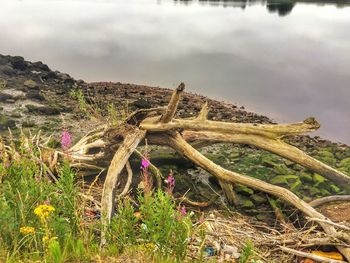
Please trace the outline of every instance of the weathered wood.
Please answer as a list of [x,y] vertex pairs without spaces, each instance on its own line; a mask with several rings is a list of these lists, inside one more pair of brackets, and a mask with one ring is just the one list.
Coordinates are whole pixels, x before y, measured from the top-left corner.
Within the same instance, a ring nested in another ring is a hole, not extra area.
[[127,180],[124,187],[123,191],[118,195],[121,197],[127,195],[128,191],[129,192],[131,184],[132,184],[133,172],[129,161],[127,161],[125,167],[127,171]]
[[182,93],[185,88],[185,84],[183,83],[181,83],[174,91],[171,98],[167,108],[165,112],[161,117],[160,122],[163,123],[167,123],[172,120],[176,112],[180,98]]
[[261,136],[249,134],[243,134],[239,133],[235,134],[224,134],[217,132],[203,132],[183,131],[182,134],[187,141],[196,141],[200,140],[205,141],[228,142],[252,145],[276,154],[301,165],[315,172],[336,183],[341,187],[349,189],[350,187],[350,176],[349,176],[310,156],[301,150],[282,141]]
[[134,131],[126,135],[124,140],[115,154],[110,164],[105,182],[103,187],[101,204],[102,226],[103,227],[101,235],[101,246],[105,245],[105,233],[108,225],[114,212],[115,198],[115,188],[119,178],[120,173],[124,167],[128,160],[130,156],[136,148],[142,139],[145,137],[146,131],[135,128]]
[[342,202],[346,202],[344,201],[350,202],[350,195],[337,195],[333,196],[330,196],[324,197],[314,200],[308,203],[313,207],[318,207],[325,204],[333,202],[337,202],[341,201]]
[[207,120],[207,118],[209,110],[208,106],[208,102],[205,102],[202,107],[201,110],[198,115],[197,120],[199,120],[203,121]]
[[235,192],[233,189],[233,184],[229,182],[219,179],[219,184],[221,188],[223,191],[225,197],[229,204],[237,206],[239,202]]
[[[327,218],[312,207],[310,205],[299,198],[293,193],[286,189],[278,186],[272,185],[263,181],[236,173],[225,169],[208,159],[200,153],[184,140],[179,133],[174,133],[168,137],[168,144],[178,152],[186,157],[202,168],[218,178],[229,182],[242,184],[270,194],[275,196],[291,204],[307,215],[313,218],[317,218],[323,220],[327,220]],[[334,227],[329,224],[322,222],[318,222],[325,232],[334,237],[340,237],[346,240],[347,243],[350,243],[350,237],[342,233],[338,233]],[[350,248],[341,247],[337,247],[340,252],[350,261]]]
[[159,117],[146,118],[140,125],[140,128],[152,132],[164,132],[172,130],[208,131],[227,134],[234,134],[238,133],[243,134],[260,135],[269,138],[277,139],[286,136],[301,134],[317,130],[320,126],[316,121],[312,122],[308,121],[299,123],[283,124],[263,124],[241,123],[235,123],[227,122],[196,119],[173,119],[167,123],[159,122]]
[[[185,86],[182,82],[173,93],[167,108],[158,108],[137,111],[130,115],[125,122],[117,126],[103,126],[83,137],[79,142],[66,152],[56,152],[60,157],[69,158],[74,166],[90,169],[99,169],[105,165],[111,160],[103,190],[101,204],[103,228],[101,238],[101,245],[105,243],[105,233],[114,211],[114,198],[116,185],[119,179],[119,175],[132,153],[147,133],[147,142],[163,145],[168,145],[193,162],[218,178],[221,186],[228,199],[235,203],[237,202],[232,187],[231,183],[239,183],[273,195],[291,204],[308,216],[316,220],[319,225],[331,236],[345,241],[350,245],[350,236],[344,232],[338,232],[331,221],[287,189],[227,170],[212,162],[200,153],[186,141],[196,142],[228,142],[252,145],[279,155],[314,171],[335,182],[342,187],[350,188],[350,177],[343,173],[313,158],[297,148],[286,143],[280,139],[286,136],[297,135],[313,131],[320,127],[319,123],[313,118],[309,118],[300,123],[284,124],[269,124],[237,123],[207,120],[208,104],[204,104],[198,118],[186,119],[174,119],[181,95]],[[350,261],[350,248],[342,246],[337,246],[340,252]],[[126,186],[127,190],[132,175],[127,167],[129,177]],[[162,183],[158,177],[158,184]],[[51,161],[55,158],[47,158]]]

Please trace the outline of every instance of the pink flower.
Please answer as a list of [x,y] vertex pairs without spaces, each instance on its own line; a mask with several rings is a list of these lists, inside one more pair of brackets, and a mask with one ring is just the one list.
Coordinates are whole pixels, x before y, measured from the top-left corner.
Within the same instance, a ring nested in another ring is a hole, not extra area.
[[66,130],[63,130],[61,137],[61,146],[63,150],[66,150],[70,148],[72,143],[72,137],[70,133]]
[[149,159],[143,158],[141,162],[141,167],[144,169],[148,168],[150,164],[150,161],[148,160]]
[[175,179],[172,173],[171,171],[166,181],[167,183],[167,190],[169,194],[172,194],[175,184]]
[[167,179],[167,181],[168,187],[173,188],[175,185],[175,179],[172,174],[170,174]]
[[180,212],[181,216],[186,216],[187,212],[185,206],[182,206],[179,212]]

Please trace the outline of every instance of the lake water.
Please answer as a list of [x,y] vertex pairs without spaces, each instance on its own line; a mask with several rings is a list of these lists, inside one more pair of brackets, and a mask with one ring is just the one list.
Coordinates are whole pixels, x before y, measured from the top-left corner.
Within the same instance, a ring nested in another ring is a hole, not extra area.
[[279,122],[291,122],[300,121],[309,116],[315,116],[322,126],[317,134],[330,139],[350,144],[350,9],[345,1],[322,4],[312,1],[288,2],[284,0],[282,4],[275,0],[263,1],[222,1],[102,0],[0,0],[0,54],[22,55],[29,60],[46,62],[52,68],[88,81],[118,81],[174,88],[182,81],[187,84],[187,90],[245,106],[249,110],[266,115]]

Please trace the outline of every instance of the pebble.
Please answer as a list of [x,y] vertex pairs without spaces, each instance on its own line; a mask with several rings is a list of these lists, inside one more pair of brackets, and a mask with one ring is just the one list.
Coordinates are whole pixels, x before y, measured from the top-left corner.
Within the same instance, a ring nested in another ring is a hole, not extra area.
[[234,254],[238,252],[238,248],[234,246],[226,245],[224,245],[223,249],[222,249],[224,253],[231,254],[233,255]]

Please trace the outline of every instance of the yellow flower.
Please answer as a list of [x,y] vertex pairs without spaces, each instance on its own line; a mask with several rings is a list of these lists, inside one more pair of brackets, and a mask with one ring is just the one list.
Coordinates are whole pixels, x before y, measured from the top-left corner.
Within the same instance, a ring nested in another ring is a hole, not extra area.
[[35,229],[34,227],[24,226],[26,227],[21,227],[20,229],[20,233],[26,235],[30,234],[34,234],[35,233]]
[[45,205],[40,205],[34,209],[34,213],[41,219],[43,220],[47,218],[50,214],[51,213],[56,210],[55,209],[55,208],[49,205],[43,204]]
[[49,237],[48,236],[44,236],[42,239],[42,240],[45,244],[49,239]]
[[51,238],[49,236],[45,235],[42,239],[43,242],[45,243],[49,243],[58,239],[58,238],[59,237],[55,236]]

